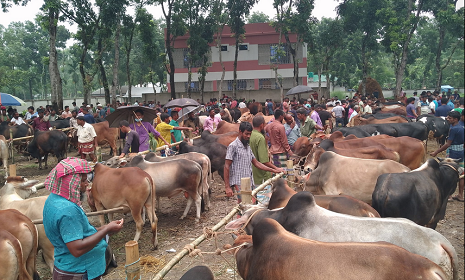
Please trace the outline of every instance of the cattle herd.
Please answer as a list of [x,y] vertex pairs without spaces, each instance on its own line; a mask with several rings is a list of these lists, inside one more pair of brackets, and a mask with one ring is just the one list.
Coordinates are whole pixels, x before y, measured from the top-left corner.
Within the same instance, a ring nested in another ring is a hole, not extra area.
[[[400,116],[389,114],[375,114],[354,119],[354,127],[334,128],[331,134],[317,133],[310,138],[300,137],[294,144],[295,155],[300,156],[297,190],[289,187],[287,179],[279,179],[273,184],[271,198],[266,205],[241,205],[242,216],[226,225],[227,230],[242,230],[246,233],[237,236],[232,245],[226,245],[234,255],[240,276],[244,279],[296,280],[305,279],[458,279],[458,256],[452,244],[435,229],[439,221],[444,218],[449,197],[456,189],[460,172],[459,163],[450,159],[427,159],[426,150],[428,135],[433,136],[442,144],[448,132],[448,124],[445,120],[427,115],[420,116],[417,122],[411,122]],[[227,147],[238,135],[238,124],[221,121],[215,133],[204,131],[197,140],[180,143],[177,155],[165,158],[153,153],[122,159],[116,156],[95,165],[92,178],[92,186],[87,192],[87,202],[93,211],[122,207],[131,214],[136,225],[134,240],[139,240],[147,216],[150,223],[153,249],[158,247],[157,237],[159,197],[172,197],[183,192],[187,199],[186,207],[180,219],[184,219],[194,203],[196,223],[200,221],[201,211],[210,209],[210,185],[215,171],[224,179],[224,166]],[[35,262],[37,250],[42,249],[43,257],[48,267],[53,268],[53,247],[46,236],[42,225],[34,225],[30,221],[41,219],[46,196],[28,198],[35,190],[34,185],[39,182],[21,177],[8,177],[5,184],[0,190],[0,224],[9,226],[0,228],[0,279],[38,279]],[[38,159],[41,168],[43,156],[47,167],[47,154],[52,153],[60,160],[65,157],[68,144],[73,143],[73,136],[57,130],[36,133],[27,147],[27,153]],[[110,128],[107,121],[93,124],[100,144],[109,143],[115,156],[118,129]],[[208,267],[194,267],[180,279],[215,279]],[[5,145],[10,134],[0,127],[0,151],[3,159],[8,151]],[[235,120],[252,122],[252,112],[242,112],[242,116],[234,114]],[[26,136],[29,129],[18,127],[16,133]],[[106,223],[101,214],[100,224]]]

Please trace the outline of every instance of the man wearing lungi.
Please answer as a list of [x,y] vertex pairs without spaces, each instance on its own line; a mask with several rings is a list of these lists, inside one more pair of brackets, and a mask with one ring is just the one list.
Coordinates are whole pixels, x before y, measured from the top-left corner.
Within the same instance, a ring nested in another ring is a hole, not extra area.
[[97,137],[94,127],[90,124],[86,122],[83,116],[77,117],[78,128],[77,132],[78,140],[78,152],[82,159],[86,159],[88,154],[93,162],[97,162],[96,156],[95,156],[94,152],[98,145],[96,135]]

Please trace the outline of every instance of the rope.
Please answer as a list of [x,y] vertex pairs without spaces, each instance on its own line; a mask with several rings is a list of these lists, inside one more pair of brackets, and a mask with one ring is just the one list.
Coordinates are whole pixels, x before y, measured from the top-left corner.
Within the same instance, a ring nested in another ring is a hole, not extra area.
[[135,278],[138,276],[134,276],[131,280],[139,279],[139,280],[141,279],[140,272],[140,266],[138,266],[134,268],[130,268],[130,267],[135,265],[139,263],[140,259],[139,257],[139,259],[130,264],[125,265],[126,280],[128,280],[128,279],[127,275],[133,273],[139,272],[139,278]]

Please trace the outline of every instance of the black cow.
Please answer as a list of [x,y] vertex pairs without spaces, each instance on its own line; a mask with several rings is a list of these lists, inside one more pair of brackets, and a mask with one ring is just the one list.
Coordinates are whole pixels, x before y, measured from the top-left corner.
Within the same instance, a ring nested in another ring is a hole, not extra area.
[[209,143],[205,142],[202,146],[196,146],[190,145],[186,142],[182,142],[179,146],[179,152],[180,154],[192,152],[196,152],[204,154],[208,156],[211,162],[211,172],[219,171],[218,173],[224,181],[224,169],[225,159],[227,147],[221,144],[214,142]]
[[363,125],[352,127],[344,127],[334,128],[333,131],[341,131],[345,137],[352,134],[359,138],[367,137],[380,134],[384,134],[389,135],[395,137],[407,136],[418,139],[422,141],[427,140],[427,129],[425,125],[421,122],[413,122],[409,123],[395,123],[373,124]]
[[376,119],[384,119],[392,117],[400,116],[407,120],[407,121],[411,122],[411,120],[405,116],[400,115],[392,113],[378,113],[374,114],[367,114],[361,115],[362,118],[366,118],[367,119],[372,117]]
[[195,266],[187,271],[180,279],[181,280],[214,280],[214,276],[211,270],[206,266]]
[[233,123],[237,123],[237,121],[241,116],[241,111],[239,109],[235,108],[231,109],[229,109],[229,111],[233,120]]
[[449,132],[450,126],[448,122],[449,121],[447,121],[441,117],[437,117],[433,115],[425,114],[423,114],[417,118],[417,122],[419,122],[424,123],[427,128],[427,133],[432,132],[434,137],[440,145],[444,145]]
[[57,157],[58,162],[65,158],[65,155],[68,138],[66,134],[59,130],[52,130],[50,131],[36,131],[33,140],[29,144],[27,148],[27,153],[33,157],[38,159],[39,163],[39,169],[42,169],[42,157],[44,157],[45,164],[45,168],[48,168],[47,161],[49,152],[53,154]]
[[70,125],[69,118],[67,119],[63,119],[54,121],[50,121],[50,127],[53,127],[57,129],[62,129],[70,127]]
[[434,159],[430,159],[418,169],[404,173],[391,173],[383,174],[378,177],[375,189],[372,195],[372,205],[379,213],[383,217],[403,217],[411,220],[417,224],[433,228],[436,228],[438,221],[443,219],[444,217],[449,196],[453,194],[456,188],[459,177],[458,168],[458,164],[454,161],[447,160],[439,163]]

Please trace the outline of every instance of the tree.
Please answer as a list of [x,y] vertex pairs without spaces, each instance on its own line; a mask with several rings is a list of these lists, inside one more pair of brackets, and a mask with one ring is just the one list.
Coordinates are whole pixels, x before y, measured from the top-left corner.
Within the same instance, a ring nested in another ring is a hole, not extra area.
[[231,31],[234,35],[235,41],[235,53],[233,75],[233,98],[236,99],[237,89],[237,61],[238,57],[239,45],[243,40],[245,32],[245,27],[244,29],[245,22],[245,18],[249,15],[250,11],[257,1],[258,0],[227,0],[227,6],[229,13],[229,26]]
[[218,93],[218,100],[221,100],[222,96],[222,88],[224,80],[225,74],[225,67],[222,58],[221,44],[222,42],[222,35],[224,28],[228,21],[228,15],[225,10],[226,6],[223,0],[215,0],[212,4],[212,10],[210,14],[214,19],[214,23],[215,27],[214,27],[216,35],[216,47],[219,53],[219,60],[222,70],[222,74],[220,80],[219,88]]
[[247,18],[247,22],[248,24],[255,23],[267,23],[271,21],[269,17],[269,16],[262,12],[254,12],[248,17]]

